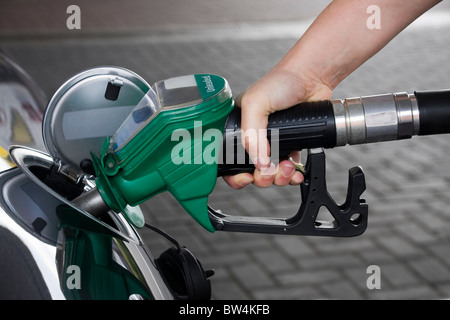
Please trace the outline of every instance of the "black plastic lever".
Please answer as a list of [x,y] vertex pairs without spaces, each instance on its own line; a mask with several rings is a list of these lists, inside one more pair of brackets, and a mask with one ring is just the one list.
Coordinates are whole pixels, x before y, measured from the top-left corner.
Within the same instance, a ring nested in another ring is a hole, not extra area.
[[[354,167],[349,170],[349,177],[346,201],[341,205],[336,204],[328,192],[325,177],[326,170],[325,163],[325,154],[322,148],[308,149],[308,155],[304,183],[300,185],[302,203],[297,213],[289,219],[257,217],[247,217],[227,215],[210,207],[209,212],[210,219],[216,230],[223,231],[275,234],[328,236],[341,237],[350,237],[362,234],[367,227],[368,207],[364,199],[360,198],[366,187],[364,173],[360,167]],[[326,208],[332,216],[335,221],[321,221],[317,219],[322,206]]]

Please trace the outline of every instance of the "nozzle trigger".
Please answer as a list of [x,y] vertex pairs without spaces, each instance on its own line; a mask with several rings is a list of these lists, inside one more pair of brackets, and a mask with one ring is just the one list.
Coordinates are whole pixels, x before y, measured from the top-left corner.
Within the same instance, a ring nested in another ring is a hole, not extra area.
[[[302,202],[298,211],[293,217],[285,219],[260,217],[244,217],[227,215],[208,206],[210,220],[216,230],[225,231],[258,233],[275,234],[347,237],[361,235],[367,227],[368,207],[364,199],[360,198],[366,187],[364,173],[360,167],[354,167],[349,170],[348,190],[346,200],[343,204],[339,205],[333,200],[327,189],[325,177],[325,154],[322,148],[308,149],[308,156],[304,174],[305,178],[304,183],[300,186]],[[324,206],[333,217],[334,221],[320,221],[319,213]]]

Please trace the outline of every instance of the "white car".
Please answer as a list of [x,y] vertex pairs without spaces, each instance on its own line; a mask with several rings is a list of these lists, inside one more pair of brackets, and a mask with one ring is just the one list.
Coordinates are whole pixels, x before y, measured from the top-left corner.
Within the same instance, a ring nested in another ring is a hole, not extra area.
[[[46,100],[39,88],[25,72],[8,58],[0,52],[0,299],[177,299],[210,298],[210,285],[200,264],[188,251],[179,246],[154,259],[135,228],[120,214],[111,212],[105,217],[99,219],[73,205],[72,200],[92,187],[94,182],[87,177],[74,179],[60,160],[51,156],[44,141],[42,124]],[[93,79],[109,78],[111,74],[126,72],[119,68],[100,68],[102,75],[94,74]],[[190,277],[196,278],[203,295],[196,296],[199,287],[191,288],[197,282],[185,279]],[[67,141],[68,148],[64,152],[73,152],[71,142]],[[50,132],[58,125],[50,121]],[[101,93],[98,98],[108,100]],[[193,260],[185,264],[186,258]],[[77,157],[80,149],[75,149]],[[57,96],[63,94],[58,90]],[[56,140],[61,141],[59,135]]]

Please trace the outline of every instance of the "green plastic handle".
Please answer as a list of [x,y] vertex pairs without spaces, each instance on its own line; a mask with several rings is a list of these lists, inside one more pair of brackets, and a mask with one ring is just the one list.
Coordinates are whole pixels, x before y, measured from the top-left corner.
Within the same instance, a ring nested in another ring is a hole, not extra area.
[[161,108],[153,117],[119,152],[114,152],[110,138],[105,141],[100,159],[92,155],[97,178],[97,186],[105,202],[115,211],[122,211],[130,222],[137,226],[141,226],[140,217],[132,217],[127,214],[126,206],[135,206],[164,191],[169,191],[189,214],[210,233],[215,231],[208,214],[208,197],[215,187],[217,176],[219,159],[225,122],[229,114],[233,109],[232,93],[226,80],[220,76],[205,74],[194,75],[200,99],[190,104]]

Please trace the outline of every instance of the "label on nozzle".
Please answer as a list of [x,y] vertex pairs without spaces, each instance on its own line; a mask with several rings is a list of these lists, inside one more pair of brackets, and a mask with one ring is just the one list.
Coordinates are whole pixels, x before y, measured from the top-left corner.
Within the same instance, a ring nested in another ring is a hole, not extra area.
[[195,77],[202,99],[206,100],[212,97],[221,91],[225,87],[225,82],[224,78],[215,75],[205,74],[196,74]]

